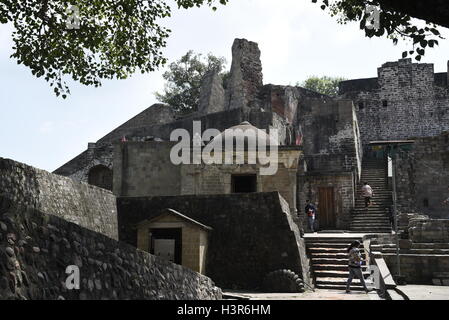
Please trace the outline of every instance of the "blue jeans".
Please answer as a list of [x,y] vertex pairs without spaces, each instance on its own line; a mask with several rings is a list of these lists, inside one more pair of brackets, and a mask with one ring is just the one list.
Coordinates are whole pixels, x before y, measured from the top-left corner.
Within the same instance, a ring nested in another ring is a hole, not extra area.
[[315,217],[310,217],[309,215],[308,220],[309,228],[313,233],[314,231],[314,227]]
[[354,277],[360,279],[361,283],[366,291],[367,289],[367,287],[365,283],[361,268],[353,267],[349,266],[349,275],[347,283],[346,290],[350,291],[350,286]]

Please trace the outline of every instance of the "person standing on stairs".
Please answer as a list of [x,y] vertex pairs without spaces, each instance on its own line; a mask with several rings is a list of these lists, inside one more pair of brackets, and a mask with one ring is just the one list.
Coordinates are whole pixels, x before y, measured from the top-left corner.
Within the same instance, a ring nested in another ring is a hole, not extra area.
[[362,259],[359,248],[361,244],[357,239],[347,248],[348,254],[348,260],[349,276],[347,282],[346,289],[346,293],[350,293],[350,288],[353,278],[358,278],[363,286],[366,293],[372,291],[368,289],[364,280],[361,266],[362,262]]
[[316,207],[309,201],[311,200],[306,200],[305,212],[307,216],[309,228],[313,234],[314,231],[315,233],[314,224],[315,226],[316,211]]
[[364,198],[365,202],[365,208],[369,208],[367,207],[371,205],[371,199],[374,195],[373,191],[371,187],[372,186],[369,186],[367,182],[364,182],[364,184],[362,188],[362,194]]

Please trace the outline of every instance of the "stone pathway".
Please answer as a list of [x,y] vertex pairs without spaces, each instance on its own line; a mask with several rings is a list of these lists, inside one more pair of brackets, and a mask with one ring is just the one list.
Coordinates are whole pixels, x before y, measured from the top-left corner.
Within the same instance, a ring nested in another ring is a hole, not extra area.
[[338,290],[334,290],[316,289],[315,292],[309,291],[302,293],[292,294],[294,293],[260,293],[246,292],[228,291],[223,293],[227,294],[231,294],[247,298],[251,300],[382,300],[375,292],[368,293],[368,294],[355,291],[347,295],[344,291]]
[[398,286],[397,289],[404,293],[410,300],[449,300],[449,286],[441,286],[419,285],[407,285],[405,286]]

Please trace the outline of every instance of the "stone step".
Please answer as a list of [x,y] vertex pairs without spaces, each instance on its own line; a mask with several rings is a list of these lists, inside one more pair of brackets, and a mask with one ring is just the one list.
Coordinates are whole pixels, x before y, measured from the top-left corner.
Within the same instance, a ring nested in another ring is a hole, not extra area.
[[[345,285],[341,285],[323,284],[317,284],[316,287],[317,289],[334,290],[346,290],[346,283]],[[364,290],[362,286],[358,286],[353,283],[352,285],[351,283],[351,291],[362,291]]]
[[312,255],[314,255],[318,253],[347,253],[347,251],[345,247],[336,248],[320,247],[311,247],[310,246],[309,251]]
[[356,207],[355,205],[354,209],[363,209],[366,211],[367,208],[371,210],[379,209],[380,210],[387,210],[392,204],[387,202],[385,203],[378,203],[371,201],[371,205],[367,207],[365,207],[365,203],[363,202],[356,202]]
[[383,227],[385,226],[390,227],[390,223],[389,222],[379,221],[370,222],[368,221],[354,221],[350,223],[351,227],[354,226],[358,226],[375,227],[379,226]]
[[[326,270],[335,271],[333,270],[340,271],[348,271],[348,267],[346,262],[345,264],[314,264],[313,266],[314,270],[319,270],[317,271]],[[362,266],[362,271],[366,271],[367,270],[367,266],[365,265]]]
[[368,228],[354,227],[350,229],[354,232],[363,232],[368,234],[379,233],[386,233],[390,234],[392,232],[392,228],[391,227],[379,228]]
[[[412,249],[430,249],[434,248],[445,249],[449,249],[449,243],[413,243]],[[394,244],[393,245],[394,247]]]
[[[348,270],[344,271],[338,270],[318,270],[314,268],[314,273],[315,277],[320,278],[343,278],[347,279],[349,275],[349,271]],[[368,272],[364,272],[362,271],[363,274],[366,279],[369,275],[369,273]]]
[[307,248],[319,248],[323,247],[328,248],[347,248],[349,244],[345,243],[334,242],[336,243],[329,242],[326,242],[322,241],[324,242],[317,242],[307,243]]
[[371,226],[375,225],[386,226],[391,226],[391,223],[388,221],[384,221],[368,220],[364,221],[362,220],[358,220],[356,221],[352,221],[350,224],[351,227],[356,226],[363,226],[367,225]]
[[[343,266],[347,268],[348,266],[348,260],[347,256],[344,258],[339,258],[319,257],[312,257],[311,260],[312,266],[319,265],[338,265]],[[362,261],[362,266],[366,265],[366,261]]]
[[389,217],[389,211],[387,210],[359,210],[355,209],[354,208],[352,217],[357,216],[367,216],[378,217],[380,216]]
[[[328,252],[324,253],[312,253],[311,255],[312,259],[315,258],[320,258],[337,259],[347,259],[348,255],[348,253],[347,252],[335,253]],[[361,255],[364,260],[365,258],[365,254],[364,252],[362,253],[361,251]]]
[[311,243],[350,243],[356,240],[361,241],[363,241],[362,237],[337,237],[333,238],[315,237],[305,237],[305,240],[308,246]]
[[367,207],[369,208],[363,207],[354,207],[353,210],[354,212],[359,213],[371,213],[369,212],[376,213],[382,213],[387,214],[389,211],[389,207],[374,206],[372,207]]
[[[330,277],[317,277],[316,280],[315,284],[316,282],[317,287],[323,285],[328,285],[339,286],[345,288],[346,286],[347,279],[342,278]],[[353,279],[353,280],[351,284],[351,288],[362,288],[362,286],[359,279]]]
[[[449,255],[449,249],[401,249],[400,247],[400,253],[403,254],[412,254],[421,255],[419,254],[426,255]],[[389,254],[396,253],[396,249],[395,247],[393,248],[384,248],[379,250],[383,253],[387,253]]]

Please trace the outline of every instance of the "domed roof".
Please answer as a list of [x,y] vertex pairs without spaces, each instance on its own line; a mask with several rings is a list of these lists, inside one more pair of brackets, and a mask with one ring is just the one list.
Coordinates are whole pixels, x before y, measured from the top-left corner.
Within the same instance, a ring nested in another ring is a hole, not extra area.
[[[228,146],[232,146],[233,149],[239,149],[237,150],[252,148],[257,148],[259,144],[258,141],[265,141],[266,146],[275,145],[279,145],[278,141],[277,141],[263,130],[259,129],[246,121],[240,124],[227,129],[220,134],[213,138],[208,145],[210,147],[215,147],[221,145],[224,149]],[[242,146],[242,141],[244,143]]]

